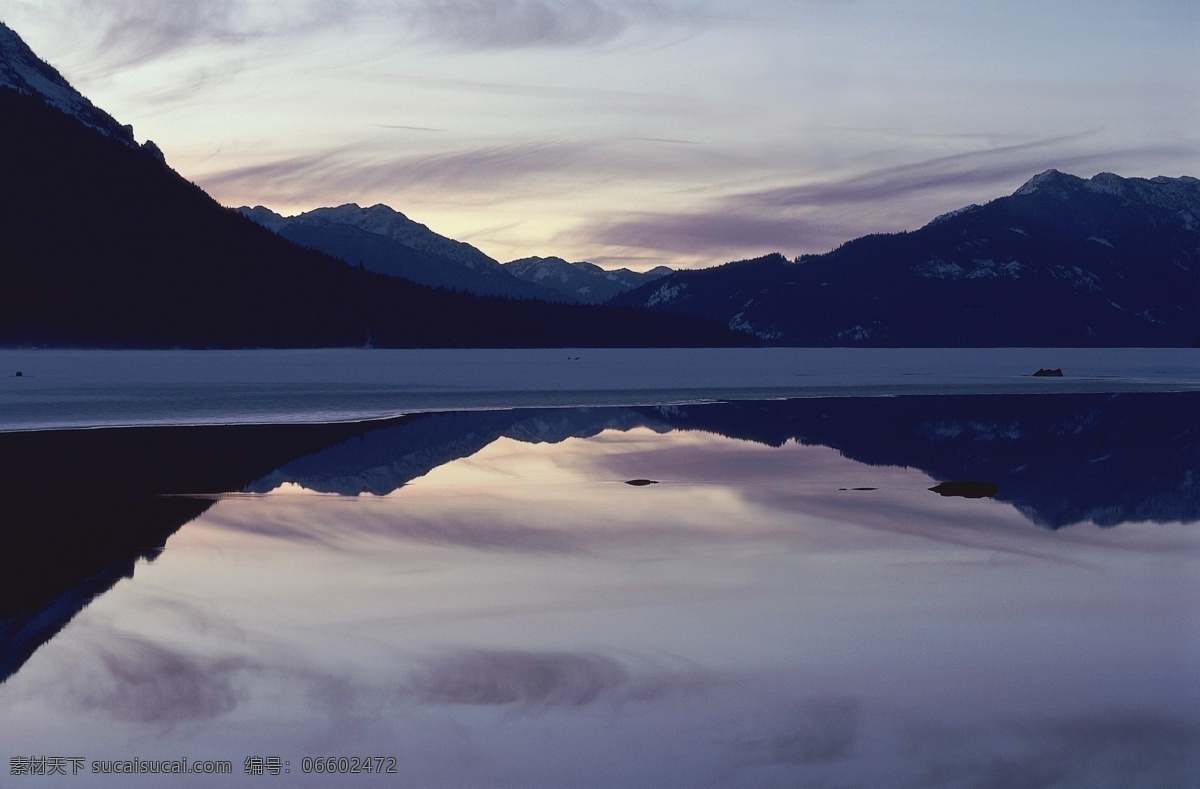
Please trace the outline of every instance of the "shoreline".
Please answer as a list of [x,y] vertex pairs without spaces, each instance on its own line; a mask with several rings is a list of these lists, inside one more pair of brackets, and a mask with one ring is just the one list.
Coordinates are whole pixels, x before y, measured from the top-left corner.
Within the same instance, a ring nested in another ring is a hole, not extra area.
[[[414,413],[525,408],[608,407],[691,404],[717,401],[927,395],[1022,395],[1200,391],[1200,352],[1193,349],[558,349],[489,350],[125,351],[0,350],[0,399],[0,433],[113,427],[352,423],[386,419]],[[1032,376],[1040,367],[1063,367],[1061,379]]]

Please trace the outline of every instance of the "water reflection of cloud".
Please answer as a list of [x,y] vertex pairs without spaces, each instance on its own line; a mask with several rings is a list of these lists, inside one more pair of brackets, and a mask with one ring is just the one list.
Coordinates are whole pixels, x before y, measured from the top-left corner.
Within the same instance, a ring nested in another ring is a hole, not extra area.
[[483,510],[471,514],[436,508],[431,511],[397,506],[394,500],[366,498],[347,500],[332,496],[273,496],[265,506],[249,506],[235,498],[224,501],[206,515],[206,522],[242,533],[297,543],[315,543],[330,549],[351,552],[368,549],[377,541],[408,541],[430,545],[462,546],[487,551],[511,551],[525,553],[576,553],[584,550],[578,535],[566,531],[514,522],[511,515],[498,516]]
[[425,660],[410,676],[405,686],[405,695],[414,696],[421,704],[438,704],[488,706],[511,706],[524,712],[533,712],[554,707],[580,707],[597,702],[651,702],[679,694],[692,694],[730,683],[730,679],[692,668],[683,671],[655,669],[647,673],[636,673],[615,658],[603,653],[480,649],[455,651]]
[[474,650],[459,652],[430,661],[412,676],[408,685],[423,703],[443,704],[492,705],[518,704],[531,707],[582,706],[630,684],[630,673],[617,661],[605,655],[576,653],[540,653],[516,651]]
[[116,637],[96,643],[85,667],[76,669],[67,685],[59,688],[69,705],[79,710],[102,712],[118,720],[162,724],[176,724],[217,717],[231,711],[247,698],[248,690],[243,680],[246,672],[258,669],[253,663],[241,657],[209,657],[139,639]]
[[859,701],[848,698],[808,701],[798,706],[787,732],[776,735],[769,741],[767,757],[772,762],[791,764],[814,764],[839,760],[849,757],[858,737],[862,714]]
[[[559,753],[585,762],[626,754],[612,784],[843,785],[915,787],[1104,786],[1188,786],[1200,772],[1200,725],[1192,714],[1092,706],[1066,688],[1063,698],[1021,702],[1024,711],[1006,718],[964,711],[984,697],[947,686],[900,701],[895,689],[860,676],[833,683],[832,695],[821,695],[829,681],[800,667],[731,672],[701,669],[681,659],[588,649],[445,648],[416,657],[393,651],[378,671],[354,671],[339,652],[292,653],[283,660],[206,655],[201,647],[170,646],[112,628],[90,628],[82,662],[75,660],[60,692],[75,710],[130,725],[154,757],[170,750],[165,737],[187,738],[194,727],[227,726],[258,746],[296,753],[291,726],[307,730],[306,749],[420,741],[427,750],[409,750],[410,768],[425,770],[417,785],[464,785],[484,780],[516,785],[523,774],[508,758],[516,750],[531,754],[540,768],[551,772]],[[288,733],[271,732],[271,721],[289,720]],[[655,748],[630,747],[651,740]],[[275,706],[255,707],[270,698]]]
[[905,787],[962,786],[977,789],[1003,789],[1020,786],[1090,787],[1103,786],[1191,786],[1200,778],[1200,722],[1168,713],[1112,709],[1085,714],[1037,717],[997,723],[989,727],[967,726],[931,738],[927,729],[913,742],[913,764],[925,766],[912,771],[920,777],[904,782]]
[[[945,499],[927,491],[933,480],[917,469],[869,466],[847,459],[831,448],[788,442],[778,448],[701,432],[658,433],[639,427],[627,432],[608,430],[589,440],[568,438],[555,444],[528,444],[503,437],[470,456],[434,469],[428,475],[384,497],[356,497],[276,495],[240,510],[236,498],[210,510],[205,519],[244,532],[297,542],[310,541],[351,553],[376,548],[381,541],[469,547],[480,551],[576,555],[635,548],[653,553],[667,547],[776,544],[838,553],[892,548],[912,538],[1062,564],[1079,564],[1076,548],[1081,544],[1112,544],[1114,537],[1077,529],[1052,533],[1033,528],[1010,504],[992,500]],[[620,483],[629,478],[653,478],[663,484],[637,489]]]

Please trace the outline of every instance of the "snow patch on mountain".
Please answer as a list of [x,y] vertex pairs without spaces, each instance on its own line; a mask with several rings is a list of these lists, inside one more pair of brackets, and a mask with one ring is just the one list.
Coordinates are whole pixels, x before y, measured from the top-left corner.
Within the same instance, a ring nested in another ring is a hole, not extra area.
[[1017,260],[1011,260],[1001,265],[990,259],[977,259],[972,261],[974,268],[965,276],[969,279],[1003,279],[1014,280],[1018,279],[1021,265]]
[[915,272],[920,276],[932,279],[956,279],[962,276],[964,272],[963,267],[957,263],[944,261],[939,258],[931,258],[915,267]]
[[839,342],[849,341],[860,342],[868,341],[877,338],[887,336],[886,326],[875,320],[868,328],[858,324],[846,329],[835,332],[831,336],[832,339]]
[[1083,269],[1078,266],[1052,265],[1047,270],[1053,278],[1066,280],[1071,283],[1074,289],[1078,291],[1097,292],[1101,290],[1098,276],[1094,273]]
[[728,324],[730,329],[747,333],[758,337],[763,340],[774,340],[783,336],[779,331],[761,330],[752,325],[744,316],[744,310],[733,317]]
[[973,212],[981,207],[977,204],[970,204],[970,205],[939,215],[929,222],[927,226],[934,226],[955,218]]
[[667,304],[677,300],[680,296],[687,288],[687,283],[680,283],[675,285],[664,284],[657,289],[647,300],[646,305],[650,307]]
[[1082,182],[1082,179],[1072,175],[1065,174],[1055,169],[1050,169],[1034,176],[1014,192],[1013,196],[1035,194],[1041,191],[1061,190],[1067,184],[1074,182]]
[[927,279],[998,279],[1015,280],[1019,278],[1021,263],[1016,260],[1009,260],[1003,263],[998,263],[992,259],[984,258],[974,259],[967,264],[932,257],[914,268],[917,275]]

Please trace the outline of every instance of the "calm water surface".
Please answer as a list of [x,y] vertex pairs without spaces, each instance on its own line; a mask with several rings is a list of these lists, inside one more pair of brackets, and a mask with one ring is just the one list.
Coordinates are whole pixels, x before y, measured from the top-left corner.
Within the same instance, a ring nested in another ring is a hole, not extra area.
[[[1200,396],[1131,394],[814,400],[654,408],[527,410],[422,415],[368,426],[107,430],[1,436],[9,522],[48,536],[9,537],[0,712],[3,786],[785,786],[796,787],[1187,786],[1200,784],[1200,478]],[[233,776],[13,776],[11,759],[26,755],[109,759],[222,759],[233,764]],[[394,756],[394,776],[304,775],[304,756]],[[276,758],[287,775],[246,776],[246,757]],[[941,482],[973,482],[955,497],[929,490]]]

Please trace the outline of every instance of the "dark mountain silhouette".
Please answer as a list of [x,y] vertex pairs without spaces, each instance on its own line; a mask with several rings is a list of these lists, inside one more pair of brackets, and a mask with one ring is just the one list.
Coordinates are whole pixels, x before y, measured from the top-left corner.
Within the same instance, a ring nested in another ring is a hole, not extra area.
[[625,268],[609,270],[588,262],[570,263],[559,257],[529,257],[503,264],[504,269],[519,279],[552,291],[572,302],[598,304],[608,301],[618,295],[671,273],[672,269],[662,265],[642,274]]
[[320,208],[289,217],[282,216],[262,206],[237,208],[239,213],[300,246],[320,251],[366,270],[401,278],[426,285],[485,295],[552,301],[572,301],[553,291],[515,277],[499,263],[471,245],[444,237],[385,205],[380,204],[366,208],[348,204],[334,208]]
[[[0,344],[105,347],[326,347],[335,346],[442,347],[727,346],[753,342],[707,320],[648,314],[637,310],[476,297],[427,287],[348,266],[322,254],[300,248],[220,205],[166,166],[157,150],[136,146],[129,135],[122,137],[62,108],[61,86],[54,82],[52,95],[21,89],[8,74],[30,72],[25,60],[0,64],[0,121],[7,153],[0,194]],[[19,50],[6,27],[0,34],[0,59]]]
[[1187,347],[1200,341],[1200,180],[1191,177],[1138,179],[1103,173],[1088,180],[1050,170],[1030,180],[1012,195],[937,218],[915,232],[860,237],[827,254],[802,257],[793,263],[777,255],[696,271],[681,271],[617,297],[611,302],[716,319],[776,345],[811,346],[978,347],[1009,346]]

